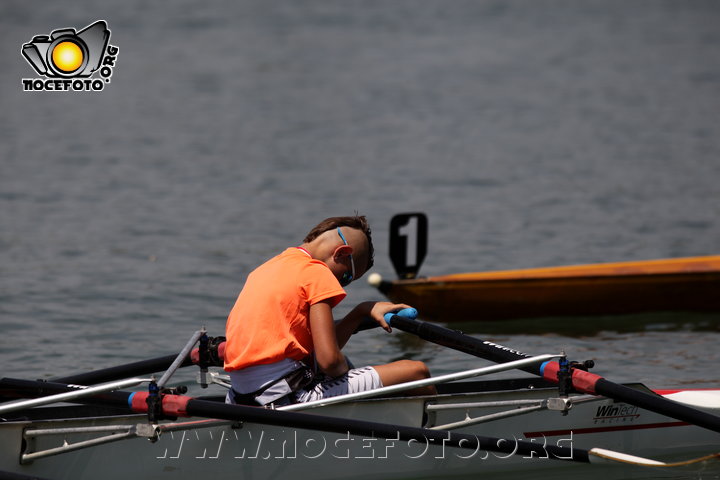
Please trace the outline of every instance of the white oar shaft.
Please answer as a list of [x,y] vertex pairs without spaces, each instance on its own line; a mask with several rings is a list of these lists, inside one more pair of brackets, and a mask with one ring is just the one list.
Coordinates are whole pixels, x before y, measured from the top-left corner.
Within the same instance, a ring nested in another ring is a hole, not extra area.
[[149,379],[137,378],[123,380],[112,382],[91,387],[78,386],[78,390],[33,399],[10,402],[0,405],[0,414],[32,407],[54,403],[58,402],[62,402],[95,394],[137,385],[141,383],[149,381]]
[[635,456],[632,455],[600,448],[592,448],[589,452],[589,454],[595,457],[590,457],[592,463],[602,463],[602,461],[599,462],[595,459],[601,459],[606,461],[619,462],[629,464],[647,466],[663,466],[665,463],[658,461]]
[[382,395],[395,393],[416,388],[470,378],[524,367],[536,363],[547,361],[562,356],[559,354],[544,354],[510,362],[449,374],[424,379],[351,394],[342,395],[319,400],[280,407],[277,409],[288,411],[302,410],[339,403],[353,401]]

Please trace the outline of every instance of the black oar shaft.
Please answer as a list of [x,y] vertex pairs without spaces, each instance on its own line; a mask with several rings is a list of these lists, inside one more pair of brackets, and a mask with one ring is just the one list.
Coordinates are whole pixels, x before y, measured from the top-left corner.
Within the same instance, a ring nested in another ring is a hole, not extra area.
[[[531,357],[532,356],[504,346],[474,338],[457,331],[427,322],[423,322],[402,316],[396,315],[392,317],[391,326],[434,343],[498,363],[505,363]],[[521,369],[536,375],[541,375],[539,365],[532,365]]]
[[[53,378],[49,381],[61,383],[72,383],[82,385],[92,385],[98,383],[163,371],[169,367],[178,356],[175,354],[145,360],[114,367],[96,370],[67,376]],[[188,366],[193,363],[188,355],[181,366]]]
[[[607,380],[594,374],[574,369],[573,374],[573,384],[578,390],[588,393],[594,393],[637,406],[644,409],[715,431],[720,433],[720,417],[664,398],[660,396],[639,391]],[[441,326],[401,316],[395,314],[390,321],[392,327],[417,335],[426,340],[498,363],[503,363],[528,357],[529,355],[504,346],[474,338],[459,332]],[[547,380],[557,382],[557,378],[551,373],[557,371],[557,362],[552,362],[546,367],[548,371],[543,371],[543,366],[530,366],[522,370],[541,376]],[[578,380],[585,382],[583,386],[578,386]],[[583,388],[586,384],[590,388]]]
[[[197,348],[186,355],[181,352],[172,355],[168,355],[135,362],[118,366],[54,378],[49,381],[64,383],[72,383],[82,385],[89,385],[138,376],[164,371],[170,368],[178,357],[184,357],[179,367],[191,366],[195,363],[202,364],[202,358],[204,355],[205,366],[223,366],[225,337],[208,337],[205,342],[201,339],[201,349]],[[201,350],[204,344],[205,349]]]

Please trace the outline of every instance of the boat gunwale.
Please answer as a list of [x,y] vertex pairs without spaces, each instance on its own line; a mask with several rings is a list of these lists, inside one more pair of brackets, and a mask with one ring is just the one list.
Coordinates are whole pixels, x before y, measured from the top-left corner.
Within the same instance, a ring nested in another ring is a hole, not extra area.
[[555,267],[544,267],[525,269],[459,273],[453,274],[405,279],[399,279],[388,282],[393,286],[401,286],[421,285],[435,283],[469,283],[473,282],[486,283],[508,281],[516,282],[544,280],[562,280],[575,281],[583,279],[595,279],[656,278],[671,279],[679,277],[686,278],[696,276],[700,278],[717,276],[720,280],[720,256],[710,258],[714,259],[710,264],[699,262],[695,264],[683,261],[684,268],[644,268],[649,265],[642,262],[629,262],[606,264],[575,265]]

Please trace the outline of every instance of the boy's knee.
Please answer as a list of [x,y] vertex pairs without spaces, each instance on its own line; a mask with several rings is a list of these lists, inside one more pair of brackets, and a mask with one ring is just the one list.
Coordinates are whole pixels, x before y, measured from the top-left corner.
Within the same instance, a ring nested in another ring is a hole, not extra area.
[[428,378],[430,377],[430,372],[426,364],[421,361],[405,360],[407,363],[407,368],[409,372],[412,372],[412,377],[417,380]]
[[429,378],[431,375],[430,371],[426,364],[423,362],[417,362],[419,363],[419,367],[420,375],[424,378]]

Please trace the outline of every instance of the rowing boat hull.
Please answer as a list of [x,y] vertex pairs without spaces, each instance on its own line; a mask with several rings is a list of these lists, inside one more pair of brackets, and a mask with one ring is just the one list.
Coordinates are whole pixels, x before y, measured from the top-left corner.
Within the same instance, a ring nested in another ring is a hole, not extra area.
[[708,256],[660,260],[600,264],[450,275],[380,283],[377,288],[392,301],[410,304],[422,312],[423,318],[439,320],[495,320],[542,317],[604,315],[667,311],[720,312],[720,256]]
[[[460,478],[477,474],[502,473],[504,478],[524,478],[540,469],[591,478],[640,478],[659,475],[657,470],[638,467],[581,465],[559,460],[543,459],[424,445],[420,442],[403,442],[249,424],[236,425],[181,422],[166,424],[176,429],[183,423],[196,428],[165,432],[154,444],[143,438],[133,438],[39,459],[20,465],[20,454],[61,445],[64,438],[72,442],[98,434],[60,435],[23,440],[24,431],[38,429],[138,424],[147,421],[143,415],[113,415],[87,418],[0,422],[0,470],[61,480],[101,478],[142,480],[200,478],[228,479],[232,478],[273,479],[286,478],[290,475],[318,480],[344,478],[400,479],[405,478]],[[594,399],[574,406],[565,417],[558,411],[543,410],[462,427],[458,431],[480,435],[580,448],[600,447],[650,458],[687,458],[716,452],[720,443],[720,434],[682,423],[638,408],[604,399]],[[508,409],[476,403],[519,401],[547,398],[557,392],[552,389],[537,388],[510,391],[449,393],[434,397],[367,400],[315,409],[312,413],[410,426],[441,426],[464,419]],[[690,397],[695,405],[716,414],[720,413],[720,390],[670,394]],[[457,409],[442,409],[452,404],[463,404]]]

